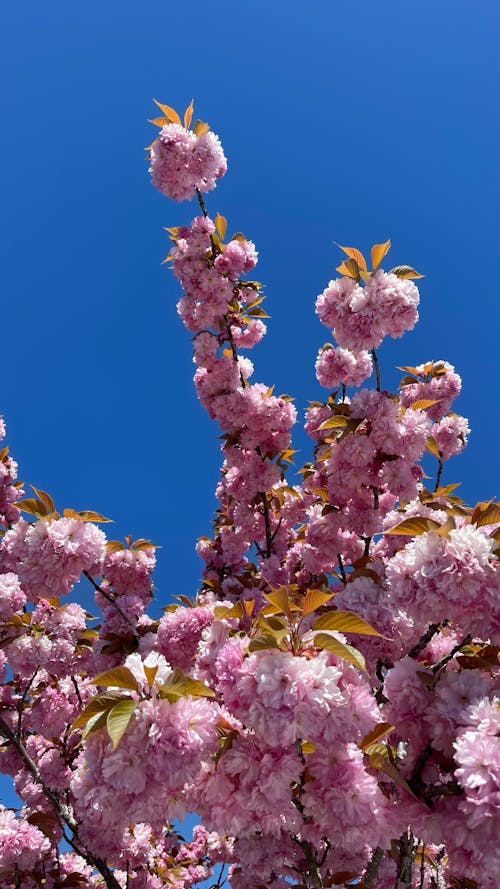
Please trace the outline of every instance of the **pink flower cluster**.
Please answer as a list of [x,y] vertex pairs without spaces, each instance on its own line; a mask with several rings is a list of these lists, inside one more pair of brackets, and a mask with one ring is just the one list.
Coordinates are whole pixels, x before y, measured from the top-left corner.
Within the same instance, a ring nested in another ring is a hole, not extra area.
[[455,398],[461,393],[461,378],[455,371],[454,367],[445,361],[423,363],[412,369],[412,373],[406,378],[400,389],[400,398],[403,406],[408,407],[417,400],[426,399],[436,402],[428,407],[428,416],[433,420],[437,421],[447,414]]
[[32,870],[50,850],[50,841],[38,828],[21,817],[16,817],[13,812],[0,805],[0,879],[3,872],[13,872],[16,867],[22,872]]
[[327,349],[325,346],[318,356],[316,363],[316,375],[321,385],[331,389],[340,384],[348,386],[358,386],[372,374],[372,360],[368,351],[364,350],[356,352],[346,348],[336,348],[329,345]]
[[0,548],[0,566],[4,572],[15,570],[31,601],[36,601],[39,597],[46,598],[67,594],[84,571],[99,573],[104,553],[105,535],[97,526],[71,518],[62,518],[29,524],[22,520],[4,535]]
[[500,642],[500,612],[499,577],[496,558],[492,554],[495,542],[482,531],[467,523],[450,531],[447,537],[431,532],[424,533],[412,540],[389,560],[386,566],[391,605],[402,608],[414,619],[417,632],[423,631],[427,623],[448,619],[480,638],[488,638],[496,644]]
[[[356,561],[363,553],[362,539],[381,532],[385,517],[398,501],[409,501],[416,496],[422,471],[417,461],[422,457],[432,425],[424,410],[411,410],[401,413],[397,403],[388,393],[364,389],[353,395],[352,401],[344,400],[338,408],[329,406],[327,410],[312,407],[308,421],[308,431],[321,443],[329,439],[324,445],[325,455],[317,462],[304,482],[304,487],[311,492],[324,491],[333,509],[324,510],[324,500],[308,508],[309,521],[305,534],[305,549],[300,546],[302,560],[313,575],[319,568],[329,571],[334,569],[339,552],[347,562]],[[322,431],[317,427],[332,418],[338,425]]]
[[[232,299],[236,282],[240,275],[249,271],[256,264],[257,256],[253,242],[234,240],[229,242],[224,248],[223,252],[213,256],[212,252],[213,244],[211,238],[216,230],[213,221],[206,217],[202,216],[194,218],[190,228],[182,227],[178,229],[175,243],[171,251],[173,270],[185,292],[178,305],[179,314],[190,331],[196,332],[207,327],[216,326],[220,318],[228,313],[228,305]],[[249,298],[255,295],[251,289],[245,294]]]
[[198,135],[179,124],[172,123],[163,126],[158,137],[151,147],[151,164],[150,169],[153,185],[164,195],[178,201],[192,198],[197,190],[206,193],[215,187],[217,179],[223,176],[228,168],[219,138],[211,131]]
[[[17,463],[8,455],[8,449],[0,450],[0,526],[8,527],[18,521],[20,514],[15,505],[18,500],[22,497],[23,491],[21,487],[15,486],[17,475]],[[3,419],[0,415],[0,443],[5,436],[5,424]]]
[[316,302],[316,310],[321,322],[334,331],[336,339],[341,347],[357,351],[371,349],[378,347],[387,334],[396,338],[413,328],[418,319],[419,291],[412,281],[398,278],[395,274],[386,273],[379,269],[369,279],[365,287],[348,277],[332,280]]

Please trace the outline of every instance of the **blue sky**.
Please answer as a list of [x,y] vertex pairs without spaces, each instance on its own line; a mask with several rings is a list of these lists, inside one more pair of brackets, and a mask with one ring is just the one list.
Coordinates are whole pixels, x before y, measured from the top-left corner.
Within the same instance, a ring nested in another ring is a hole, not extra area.
[[[177,284],[161,261],[168,250],[164,227],[186,222],[197,212],[193,203],[174,204],[156,193],[150,184],[142,148],[152,140],[152,96],[182,110],[194,96],[197,114],[220,135],[229,161],[228,175],[207,199],[208,211],[226,214],[231,230],[242,229],[261,251],[256,276],[267,284],[270,333],[252,355],[258,379],[296,397],[301,417],[309,399],[321,397],[313,372],[317,349],[329,336],[314,315],[314,299],[333,275],[340,258],[333,241],[365,248],[392,237],[390,264],[410,263],[423,273],[421,321],[413,333],[382,348],[383,383],[391,387],[399,377],[393,366],[441,358],[451,361],[465,378],[458,410],[469,417],[473,431],[468,452],[447,467],[445,481],[463,481],[463,494],[469,501],[500,494],[496,473],[498,320],[495,252],[498,198],[499,125],[492,97],[497,70],[499,12],[494,0],[318,0],[312,3],[255,0],[251,4],[114,0],[21,0],[3,6],[1,178],[4,203],[1,249],[3,374],[0,409],[7,421],[10,449],[20,464],[20,477],[52,493],[60,507],[94,508],[116,519],[111,536],[146,536],[161,545],[156,583],[161,600],[195,591],[201,568],[193,549],[196,537],[209,532],[220,458],[217,430],[194,399],[190,340],[176,316]],[[298,430],[299,465],[310,457],[308,438]]]

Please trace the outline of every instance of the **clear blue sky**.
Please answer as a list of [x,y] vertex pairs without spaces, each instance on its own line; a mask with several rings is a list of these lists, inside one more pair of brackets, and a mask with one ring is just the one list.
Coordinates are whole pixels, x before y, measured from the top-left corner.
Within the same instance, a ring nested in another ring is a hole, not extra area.
[[[217,430],[194,399],[190,342],[176,315],[177,284],[161,261],[168,250],[163,227],[188,221],[197,209],[191,203],[176,204],[158,195],[150,185],[142,148],[152,140],[152,96],[182,110],[194,96],[197,112],[222,137],[230,172],[207,200],[209,211],[225,213],[231,230],[241,229],[255,241],[261,257],[256,276],[268,285],[269,335],[253,354],[255,378],[296,396],[299,412],[322,391],[313,377],[316,352],[328,335],[314,316],[314,301],[340,261],[333,241],[364,247],[392,237],[391,265],[408,262],[423,272],[421,322],[412,334],[381,349],[386,385],[399,379],[393,365],[446,357],[464,376],[464,391],[456,408],[470,418],[473,431],[468,452],[451,463],[445,480],[461,480],[468,500],[500,495],[497,473],[498,335],[497,246],[499,127],[496,106],[500,17],[496,0],[317,0],[313,3],[255,0],[252,4],[115,0],[20,0],[2,5],[2,177],[4,231],[1,242],[3,372],[0,409],[8,423],[8,440],[23,479],[52,492],[59,507],[94,508],[116,519],[111,536],[147,536],[162,546],[156,581],[161,599],[194,592],[201,568],[192,548],[198,535],[209,532],[219,465]],[[309,458],[307,437],[298,433],[299,462]]]

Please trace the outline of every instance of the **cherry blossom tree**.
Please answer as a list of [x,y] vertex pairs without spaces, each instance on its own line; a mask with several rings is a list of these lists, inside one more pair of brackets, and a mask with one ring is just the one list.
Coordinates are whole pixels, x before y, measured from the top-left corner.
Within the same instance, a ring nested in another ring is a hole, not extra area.
[[[319,350],[315,372],[327,395],[307,409],[305,427],[312,440],[311,459],[296,474],[291,434],[298,417],[292,399],[266,383],[252,382],[253,364],[246,355],[265,335],[262,285],[249,277],[257,262],[257,249],[240,231],[229,237],[226,218],[209,216],[204,197],[226,172],[227,164],[219,138],[187,108],[182,120],[172,107],[159,103],[158,134],[149,150],[153,185],[173,201],[193,200],[199,206],[190,225],[168,228],[172,244],[167,258],[181,287],[178,312],[192,338],[197,396],[220,429],[223,459],[212,533],[196,545],[204,566],[200,589],[165,606],[160,620],[149,617],[156,547],[148,540],[109,541],[99,526],[107,519],[94,511],[57,510],[49,494],[35,487],[27,496],[7,447],[0,451],[0,736],[0,770],[11,778],[23,805],[18,811],[0,807],[0,889],[99,887],[110,889],[185,889],[209,879],[215,887],[273,889],[359,886],[365,889],[496,889],[500,883],[500,712],[499,505],[490,500],[468,507],[442,479],[444,464],[467,444],[468,420],[450,410],[462,384],[454,368],[442,359],[405,367],[397,392],[384,389],[378,352],[386,336],[399,338],[418,322],[418,271],[405,264],[383,270],[391,242],[373,245],[369,262],[356,247],[341,247],[345,257],[316,302],[316,312],[333,339]],[[99,623],[69,596],[82,577],[93,587]],[[189,811],[200,818],[190,840],[183,837],[180,822]],[[436,460],[432,482],[421,467],[426,452]]]

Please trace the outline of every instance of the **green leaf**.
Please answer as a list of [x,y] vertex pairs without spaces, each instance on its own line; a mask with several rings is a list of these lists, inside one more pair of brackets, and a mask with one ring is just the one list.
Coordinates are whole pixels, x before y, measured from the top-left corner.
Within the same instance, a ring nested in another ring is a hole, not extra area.
[[377,752],[370,755],[370,763],[372,767],[383,772],[397,785],[402,788],[416,799],[415,795],[408,784],[398,770],[395,765],[391,762],[387,756],[380,752]]
[[391,246],[391,241],[389,240],[381,244],[373,245],[371,251],[371,255],[373,271],[377,270],[382,260],[388,252]]
[[194,134],[198,136],[202,135],[209,131],[210,128],[209,124],[200,120],[197,120],[194,125],[193,130]]
[[[159,116],[152,119],[148,119],[148,123],[149,122],[158,127],[162,127],[173,122],[168,117],[164,116]],[[149,146],[144,150],[150,150],[154,142]],[[155,142],[157,141],[159,140],[155,140]]]
[[96,714],[100,714],[109,710],[120,701],[125,700],[132,700],[129,696],[125,696],[118,691],[104,693],[96,696],[92,699],[74,721],[71,727],[73,729],[81,727],[87,724],[88,720]]
[[348,611],[333,610],[322,615],[316,620],[312,626],[312,630],[331,630],[341,632],[350,632],[368,635],[372,635],[386,638],[379,632],[372,627],[365,621],[357,615]]
[[174,123],[181,124],[180,118],[177,112],[172,107],[165,104],[160,103],[155,99],[153,99],[154,102],[160,109],[170,122]]
[[441,459],[441,454],[439,450],[436,442],[433,436],[428,436],[426,443],[426,449],[432,454],[439,459]]
[[47,513],[51,513],[55,511],[55,505],[52,499],[49,494],[37,488],[31,484],[33,490],[39,499],[44,505],[46,507]]
[[98,512],[91,510],[83,510],[78,513],[79,518],[85,522],[93,522],[106,523],[113,522],[113,520],[104,516]]
[[135,709],[137,705],[137,701],[128,700],[124,700],[115,705],[108,713],[106,723],[108,732],[113,744],[114,750],[123,736],[129,724]]
[[193,114],[194,110],[194,101],[193,98],[185,111],[183,121],[185,129],[189,129]]
[[413,267],[406,265],[401,265],[392,268],[387,274],[394,274],[401,279],[418,279],[424,277],[424,276],[416,271]]
[[215,222],[216,229],[220,239],[224,240],[226,234],[227,228],[227,221],[225,217],[217,212],[214,222]]
[[250,652],[269,649],[278,649],[278,642],[276,637],[270,633],[263,633],[253,638],[249,644],[248,649]]
[[429,407],[440,402],[441,399],[418,399],[410,405],[410,409],[415,410],[424,410]]
[[395,728],[391,723],[382,722],[374,727],[362,740],[359,746],[363,751],[379,741]]
[[359,268],[357,263],[354,259],[350,258],[349,259],[341,263],[336,269],[339,273],[348,277],[352,278],[357,281],[361,280],[360,279],[360,275]]
[[349,247],[345,247],[338,244],[336,245],[349,257],[355,261],[359,269],[367,270],[367,266],[366,261],[363,255],[357,248]]
[[149,667],[144,664],[143,666],[145,674],[149,684],[149,687],[152,688],[158,669],[157,665]]
[[281,586],[268,594],[264,594],[264,598],[273,606],[275,610],[285,613],[289,610],[289,589],[285,586]]
[[384,532],[386,535],[393,534],[411,536],[417,536],[423,533],[431,531],[436,531],[442,526],[434,520],[418,516],[415,516],[404,520],[400,523]]
[[178,698],[190,695],[194,697],[215,697],[215,693],[211,688],[201,681],[193,679],[185,675],[182,670],[176,668],[172,674],[160,688],[159,693],[161,698],[169,700],[171,703],[175,702]]
[[104,711],[101,711],[93,715],[88,721],[82,733],[82,740],[84,740],[92,734],[106,727],[107,713],[108,715],[109,709]]
[[319,427],[320,430],[345,427],[349,423],[349,418],[343,415],[334,415],[321,423]]
[[366,664],[363,655],[354,647],[341,641],[335,637],[321,632],[314,637],[314,643],[315,647],[330,651],[342,658],[361,670],[366,673]]
[[49,512],[43,502],[38,499],[32,498],[27,498],[17,501],[16,504],[17,508],[25,512],[38,518],[46,517],[49,513]]
[[489,503],[483,508],[483,504],[478,504],[473,511],[471,518],[471,523],[476,525],[476,527],[481,527],[485,525],[500,523],[500,503]]
[[124,666],[119,666],[100,673],[91,680],[91,684],[105,686],[114,686],[138,691],[138,684],[136,678],[128,668]]
[[327,603],[332,597],[332,593],[329,591],[325,592],[317,589],[308,589],[302,608],[303,615],[308,615]]
[[228,618],[242,618],[243,614],[242,604],[238,602],[231,606],[216,606],[214,609],[214,620],[220,620]]
[[115,540],[108,540],[106,544],[106,552],[116,552],[124,550],[124,545],[121,541]]

